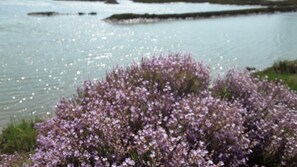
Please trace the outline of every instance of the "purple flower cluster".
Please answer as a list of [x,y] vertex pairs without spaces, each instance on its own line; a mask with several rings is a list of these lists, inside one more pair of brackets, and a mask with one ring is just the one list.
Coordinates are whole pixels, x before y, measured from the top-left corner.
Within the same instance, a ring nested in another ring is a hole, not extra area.
[[249,137],[249,138],[254,145],[252,148],[253,153],[249,157],[249,162],[252,166],[259,162],[259,159],[263,159],[263,164],[270,164],[274,166],[297,166],[297,113],[296,109],[297,105],[297,96],[295,92],[291,91],[285,86],[280,83],[270,82],[265,79],[260,79],[255,77],[251,77],[247,72],[231,70],[224,79],[216,81],[213,91],[221,98],[230,102],[238,101],[247,110],[244,116],[244,125],[246,128],[245,132]]
[[23,157],[21,155],[17,154],[1,154],[0,157],[0,166],[3,167],[7,167],[16,166],[16,164],[19,164],[17,163],[23,161]]
[[[252,163],[263,153],[279,158],[282,164],[292,164],[296,159],[297,148],[296,131],[297,113],[296,115],[297,96],[281,85],[255,79],[246,74],[231,71],[226,77],[215,82],[214,88],[209,88],[210,82],[209,69],[201,63],[197,63],[188,55],[175,54],[167,57],[157,57],[150,59],[144,59],[138,64],[133,64],[126,68],[117,68],[107,75],[105,79],[94,83],[87,81],[77,91],[77,95],[71,100],[60,100],[54,117],[38,125],[38,147],[35,153],[31,156],[32,166],[170,166],[231,166],[258,165],[265,165],[258,162]],[[257,156],[252,156],[258,150]]]

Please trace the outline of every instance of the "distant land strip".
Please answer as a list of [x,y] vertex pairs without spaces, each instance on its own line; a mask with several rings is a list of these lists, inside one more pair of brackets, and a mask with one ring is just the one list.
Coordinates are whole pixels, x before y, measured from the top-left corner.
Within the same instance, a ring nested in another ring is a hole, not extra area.
[[51,11],[47,11],[45,12],[33,12],[27,13],[27,15],[32,16],[48,16],[46,17],[54,16],[69,15],[97,15],[97,13],[95,12],[83,13],[85,12],[71,13],[62,13]]
[[90,2],[104,2],[108,4],[117,4],[119,3],[115,0],[54,0],[57,1],[75,1]]
[[133,2],[144,3],[172,3],[176,2],[195,3],[203,3],[220,4],[239,5],[254,5],[273,6],[284,6],[293,5],[297,5],[297,1],[295,0],[132,0]]
[[135,14],[131,13],[115,14],[105,19],[107,21],[113,23],[125,24],[146,23],[159,21],[168,20],[190,19],[210,18],[215,17],[240,16],[239,15],[261,14],[265,14],[289,12],[296,12],[297,10],[297,6],[276,6],[274,7],[270,6],[272,7],[258,8],[251,9],[233,10],[222,11],[202,12],[192,13],[170,14]]

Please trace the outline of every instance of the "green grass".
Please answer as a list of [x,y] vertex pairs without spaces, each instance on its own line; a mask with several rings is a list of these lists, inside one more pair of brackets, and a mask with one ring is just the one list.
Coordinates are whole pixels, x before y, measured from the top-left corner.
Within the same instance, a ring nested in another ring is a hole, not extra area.
[[293,90],[297,91],[297,60],[293,61],[281,61],[276,63],[275,62],[273,66],[262,71],[257,72],[254,74],[262,78],[266,76],[268,77],[268,80],[275,81],[281,80],[289,87]]
[[23,120],[19,122],[10,121],[12,122],[6,127],[2,130],[2,134],[0,134],[0,154],[6,154],[23,153],[30,152],[34,150],[36,145],[37,130],[34,127],[35,121],[31,120]]
[[43,121],[40,119],[34,119],[28,120],[22,119],[24,120],[18,121],[11,120],[11,123],[6,126],[8,127],[3,128],[2,133],[0,133],[0,155],[6,155],[6,158],[0,156],[0,164],[4,164],[4,166],[19,167],[23,166],[23,164],[30,164],[29,155],[35,151],[36,145],[37,131],[34,127],[35,123]]

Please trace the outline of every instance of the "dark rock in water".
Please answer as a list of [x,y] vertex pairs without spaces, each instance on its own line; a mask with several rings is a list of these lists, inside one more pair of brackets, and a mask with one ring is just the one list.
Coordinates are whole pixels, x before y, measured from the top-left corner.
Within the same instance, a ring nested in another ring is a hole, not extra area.
[[92,12],[88,13],[88,15],[97,15],[97,13],[95,12]]
[[120,4],[115,0],[106,0],[105,3],[108,4]]
[[47,12],[33,12],[27,14],[30,16],[51,16],[62,15],[60,13],[56,12],[49,11]]
[[246,70],[251,71],[255,71],[257,69],[254,67],[246,67]]
[[79,12],[78,15],[85,15],[87,13]]

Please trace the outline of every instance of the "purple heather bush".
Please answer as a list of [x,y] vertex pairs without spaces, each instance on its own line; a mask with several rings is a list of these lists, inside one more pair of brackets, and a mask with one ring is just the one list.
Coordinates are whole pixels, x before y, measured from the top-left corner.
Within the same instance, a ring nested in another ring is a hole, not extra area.
[[151,59],[143,59],[139,64],[135,63],[125,68],[117,68],[108,74],[104,80],[93,82],[87,81],[77,90],[77,94],[70,100],[62,99],[57,106],[56,113],[52,118],[37,125],[39,133],[37,140],[38,146],[35,153],[31,156],[32,166],[171,166],[243,166],[264,165],[277,166],[296,165],[297,155],[297,116],[295,108],[297,104],[297,95],[281,85],[259,80],[246,73],[231,71],[223,78],[215,81],[214,87],[210,89],[210,70],[201,63],[197,63],[188,55],[173,54],[166,57],[155,57]]
[[259,165],[276,166],[297,166],[297,113],[296,109],[297,105],[297,96],[295,92],[291,91],[286,87],[280,83],[270,82],[267,80],[260,80],[259,78],[251,77],[247,72],[231,70],[225,77],[225,78],[217,80],[213,89],[214,93],[221,98],[230,102],[240,102],[247,111],[244,117],[244,125],[247,129],[245,131],[252,143],[254,143],[254,147],[252,147],[252,153],[249,157],[249,165],[255,165],[258,163],[262,163]]

